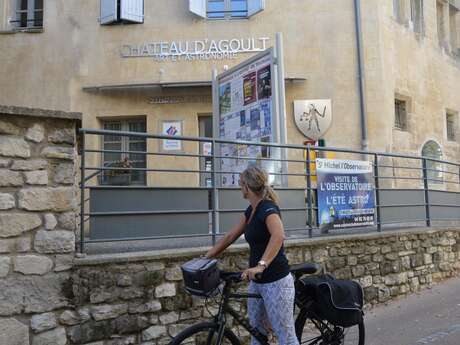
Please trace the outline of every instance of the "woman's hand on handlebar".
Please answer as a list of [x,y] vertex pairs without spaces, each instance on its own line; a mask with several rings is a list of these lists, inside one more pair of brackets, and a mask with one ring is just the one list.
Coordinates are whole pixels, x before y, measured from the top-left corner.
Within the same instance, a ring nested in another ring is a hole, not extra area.
[[[262,266],[258,266],[250,268],[249,268],[243,271],[241,276],[243,280],[248,280],[246,281],[252,280],[257,281],[258,279],[261,275],[264,270],[264,267]],[[257,274],[257,278],[256,276]]]

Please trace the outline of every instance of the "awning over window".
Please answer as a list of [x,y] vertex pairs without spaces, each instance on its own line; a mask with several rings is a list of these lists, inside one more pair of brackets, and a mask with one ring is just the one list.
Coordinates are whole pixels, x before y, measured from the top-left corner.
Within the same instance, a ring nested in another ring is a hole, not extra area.
[[[212,87],[212,81],[176,81],[174,82],[167,82],[145,83],[119,84],[108,85],[88,86],[82,87],[83,91],[88,92],[100,92],[123,91],[136,91],[140,90],[161,89],[186,88],[193,88]],[[285,80],[287,82],[302,82],[306,81],[306,78],[302,77],[286,77]]]

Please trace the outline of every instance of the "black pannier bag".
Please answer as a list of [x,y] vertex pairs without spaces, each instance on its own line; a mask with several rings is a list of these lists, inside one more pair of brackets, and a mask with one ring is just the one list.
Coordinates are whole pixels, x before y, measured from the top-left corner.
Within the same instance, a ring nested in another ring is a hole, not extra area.
[[210,296],[216,289],[219,285],[220,281],[220,272],[217,266],[217,260],[204,258],[196,258],[185,263],[181,266],[185,287],[185,288],[190,294],[200,296]]
[[363,306],[363,290],[360,284],[354,281],[336,279],[331,275],[317,275],[303,278],[299,281],[298,294],[297,300],[304,301],[312,300],[315,313],[323,320],[326,320],[334,325],[344,327],[350,327],[358,324],[362,322],[363,314],[362,310]]

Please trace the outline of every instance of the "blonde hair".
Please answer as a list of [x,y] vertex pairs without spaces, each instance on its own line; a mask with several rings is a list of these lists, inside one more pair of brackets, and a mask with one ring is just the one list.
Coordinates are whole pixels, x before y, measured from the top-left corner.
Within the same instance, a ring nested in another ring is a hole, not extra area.
[[257,166],[251,166],[244,170],[240,175],[240,179],[242,183],[258,196],[264,199],[269,200],[277,204],[279,203],[279,199],[276,193],[273,189],[268,183],[268,175],[264,170]]

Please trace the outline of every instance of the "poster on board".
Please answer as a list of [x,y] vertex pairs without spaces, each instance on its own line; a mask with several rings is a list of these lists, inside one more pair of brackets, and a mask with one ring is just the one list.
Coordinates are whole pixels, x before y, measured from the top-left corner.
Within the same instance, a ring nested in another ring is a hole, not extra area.
[[373,170],[372,163],[367,161],[325,159],[317,158],[316,163],[319,223],[322,231],[351,227],[372,226],[375,224],[375,204]]
[[[178,136],[182,136],[182,121],[162,121],[162,135]],[[162,142],[162,151],[178,151],[182,150],[181,140],[176,140],[164,139]]]
[[[219,138],[232,140],[269,143],[274,141],[274,135],[275,131],[273,127],[275,114],[274,109],[274,99],[272,89],[274,84],[272,78],[274,65],[273,50],[269,50],[247,61],[217,77],[218,106]],[[231,144],[220,144],[220,150],[221,185],[225,187],[238,187],[239,175],[248,165],[257,164],[269,172],[275,172],[279,165],[267,159],[277,157],[277,150],[262,146],[243,144],[239,145]],[[270,183],[275,183],[275,175],[269,175]]]

